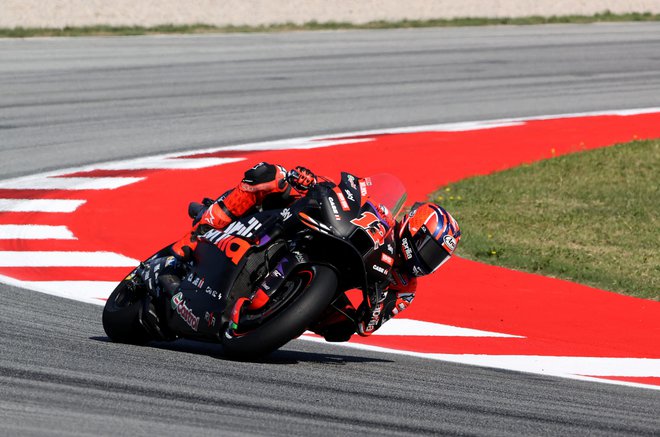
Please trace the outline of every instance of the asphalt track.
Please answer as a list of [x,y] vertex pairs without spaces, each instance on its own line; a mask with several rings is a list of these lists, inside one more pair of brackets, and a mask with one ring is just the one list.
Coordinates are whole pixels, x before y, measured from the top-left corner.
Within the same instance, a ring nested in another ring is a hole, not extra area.
[[[530,115],[657,106],[660,83],[660,24],[523,27],[176,37],[0,40],[0,177],[5,178],[61,167],[152,153],[353,130]],[[0,285],[0,435],[138,434],[215,434],[314,435],[349,434],[656,435],[660,432],[660,392],[467,366],[297,341],[258,364],[226,361],[216,346],[190,342],[137,347],[107,343],[100,321],[101,308]]]

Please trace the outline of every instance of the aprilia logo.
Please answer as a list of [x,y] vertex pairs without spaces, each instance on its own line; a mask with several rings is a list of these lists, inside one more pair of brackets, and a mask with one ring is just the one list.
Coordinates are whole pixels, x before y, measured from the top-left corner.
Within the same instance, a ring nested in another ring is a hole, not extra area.
[[223,251],[228,258],[230,258],[233,263],[237,265],[247,251],[251,246],[250,243],[240,238],[229,235],[219,230],[213,229],[204,234],[202,238],[216,245],[219,249]]
[[226,234],[236,235],[249,238],[253,235],[253,231],[258,230],[262,225],[256,218],[252,217],[248,222],[248,226],[247,227],[242,223],[238,221],[232,223],[228,226],[222,231]]

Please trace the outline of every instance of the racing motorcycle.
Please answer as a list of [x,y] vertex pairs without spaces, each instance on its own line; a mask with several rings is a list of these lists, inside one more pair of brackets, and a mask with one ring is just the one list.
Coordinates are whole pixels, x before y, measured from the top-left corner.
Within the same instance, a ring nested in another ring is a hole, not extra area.
[[[137,344],[183,338],[221,343],[226,355],[239,359],[252,359],[272,352],[313,326],[346,291],[359,288],[370,307],[380,298],[370,285],[386,280],[395,258],[395,244],[391,225],[405,201],[406,193],[402,183],[393,175],[381,174],[363,178],[344,172],[338,185],[327,179],[309,189],[306,195],[285,208],[261,210],[241,217],[223,229],[211,229],[200,235],[192,257],[181,273],[171,278],[170,293],[156,292],[145,284],[139,272],[144,262],[119,283],[106,302],[102,318],[104,330],[112,341]],[[188,214],[200,217],[203,210],[201,204],[191,203]],[[149,259],[171,255],[169,245]]]

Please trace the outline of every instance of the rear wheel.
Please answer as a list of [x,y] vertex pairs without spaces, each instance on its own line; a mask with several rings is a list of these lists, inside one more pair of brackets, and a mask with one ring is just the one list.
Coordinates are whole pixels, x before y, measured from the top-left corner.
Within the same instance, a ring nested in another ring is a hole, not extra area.
[[294,273],[275,293],[265,307],[253,312],[247,312],[240,316],[237,329],[228,328],[223,337],[223,345],[226,354],[234,358],[247,359],[255,358],[272,352],[303,333],[313,322],[317,320],[335,297],[338,281],[337,275],[331,268],[324,266],[311,266]]
[[109,297],[103,310],[102,321],[104,329],[109,338],[115,342],[135,344],[143,344],[152,339],[140,322],[140,314],[144,301],[145,292],[129,279],[125,279],[118,285]]

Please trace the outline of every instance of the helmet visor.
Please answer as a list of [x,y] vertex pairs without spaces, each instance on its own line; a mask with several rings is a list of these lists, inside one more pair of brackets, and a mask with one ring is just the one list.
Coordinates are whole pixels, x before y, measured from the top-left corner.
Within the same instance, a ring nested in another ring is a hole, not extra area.
[[425,274],[430,274],[438,268],[448,260],[450,259],[451,255],[430,235],[426,235],[424,239],[417,246],[417,253],[420,260],[425,264],[426,270]]

